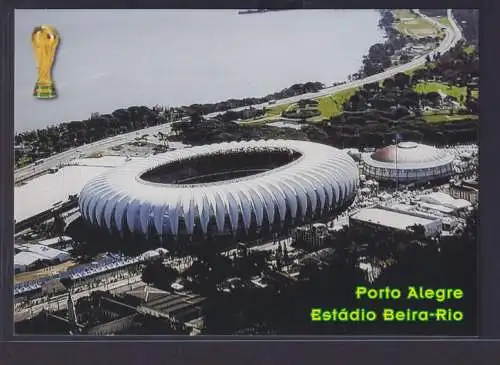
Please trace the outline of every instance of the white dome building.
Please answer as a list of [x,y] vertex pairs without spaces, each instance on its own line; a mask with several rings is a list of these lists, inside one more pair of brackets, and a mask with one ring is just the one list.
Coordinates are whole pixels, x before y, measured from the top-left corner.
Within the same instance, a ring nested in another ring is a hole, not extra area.
[[379,181],[388,181],[392,182],[397,181],[401,183],[425,182],[437,179],[449,177],[453,171],[453,163],[454,157],[445,150],[426,145],[413,142],[400,142],[400,143],[382,148],[369,155],[363,155],[362,169],[364,174]]
[[85,185],[80,194],[79,207],[85,221],[114,233],[157,237],[163,240],[185,236],[210,237],[222,235],[274,232],[294,224],[335,214],[348,206],[355,197],[358,186],[358,170],[354,161],[343,151],[326,145],[303,141],[277,140],[236,142],[200,146],[159,154],[143,160],[132,161],[95,178]]

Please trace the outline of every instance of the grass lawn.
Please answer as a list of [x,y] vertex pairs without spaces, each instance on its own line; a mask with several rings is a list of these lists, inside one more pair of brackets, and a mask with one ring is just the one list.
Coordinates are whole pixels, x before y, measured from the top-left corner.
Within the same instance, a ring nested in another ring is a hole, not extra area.
[[243,120],[239,123],[244,125],[249,124],[257,125],[258,124],[264,124],[272,121],[276,119],[281,116],[281,112],[287,110],[295,105],[294,103],[287,103],[289,104],[278,105],[276,106],[266,107],[266,112],[263,116],[256,119],[251,119]]
[[403,18],[416,18],[416,15],[412,13],[409,9],[394,9],[393,12],[395,17],[400,19]]
[[473,52],[475,50],[475,46],[473,45],[469,45],[465,47],[464,46],[464,51],[465,53],[469,53],[469,54]]
[[[440,91],[450,96],[455,97],[459,102],[462,95],[465,99],[466,93],[466,87],[461,87],[453,86],[443,83],[439,82],[435,82],[429,81],[431,82],[421,82],[417,84],[412,89],[418,93],[423,93],[436,92]],[[476,98],[478,95],[478,91],[473,89],[472,94]]]
[[293,103],[288,103],[290,104],[286,104],[270,107],[266,108],[265,118],[266,117],[270,117],[272,116],[281,115],[281,111],[282,112],[286,110],[293,105],[295,104]]
[[354,95],[358,88],[349,89],[335,93],[335,94],[322,97],[318,98],[319,103],[318,108],[323,118],[328,118],[339,115],[343,112],[343,106],[346,101],[353,95]]
[[[322,115],[308,119],[309,122],[318,122],[324,119],[339,115],[343,112],[343,105],[359,88],[353,88],[337,92],[334,94],[312,99],[319,101],[318,108]],[[296,103],[290,103],[267,108],[266,113],[262,118],[245,120],[239,123],[243,125],[260,125],[272,122],[280,119],[282,111],[290,111],[296,109],[297,105]]]
[[435,114],[433,115],[424,115],[423,118],[427,123],[442,123],[456,121],[471,119],[474,120],[478,120],[478,115],[449,115]]
[[440,18],[439,19],[439,23],[440,23],[447,27],[451,27],[451,24],[448,18],[449,17],[442,17]]
[[433,24],[426,20],[414,14],[407,9],[397,9],[393,11],[394,16],[396,19],[394,26],[401,33],[411,37],[417,37],[434,36],[438,34],[439,30]]

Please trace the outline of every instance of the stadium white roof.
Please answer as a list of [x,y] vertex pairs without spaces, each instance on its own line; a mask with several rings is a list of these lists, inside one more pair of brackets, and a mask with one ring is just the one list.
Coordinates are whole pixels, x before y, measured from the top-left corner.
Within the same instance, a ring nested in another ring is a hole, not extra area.
[[[159,154],[124,166],[95,178],[84,187],[80,195],[80,209],[84,218],[102,227],[147,234],[153,226],[159,235],[178,234],[179,218],[183,218],[187,233],[192,234],[194,230],[195,218],[199,218],[201,228],[205,234],[212,215],[218,232],[224,231],[225,217],[229,217],[232,230],[237,230],[241,213],[245,230],[250,227],[252,215],[256,217],[257,226],[262,226],[266,212],[269,224],[273,224],[276,210],[283,221],[289,208],[291,218],[317,211],[315,207],[340,207],[352,197],[358,186],[358,169],[353,159],[341,150],[319,143],[291,140],[260,140],[206,145]],[[173,184],[153,183],[140,179],[143,174],[155,168],[197,156],[253,151],[277,150],[300,152],[302,156],[296,160],[283,166],[264,172],[241,178],[202,184]]]
[[363,208],[349,218],[351,219],[376,224],[383,226],[401,230],[406,230],[409,226],[420,225],[424,226],[434,221],[439,218],[432,219],[431,217],[427,218],[422,217],[411,214],[412,213],[397,212],[380,208]]

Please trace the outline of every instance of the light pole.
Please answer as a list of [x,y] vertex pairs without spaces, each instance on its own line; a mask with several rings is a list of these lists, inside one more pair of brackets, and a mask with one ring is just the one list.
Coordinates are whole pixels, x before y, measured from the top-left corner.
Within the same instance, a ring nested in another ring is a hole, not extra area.
[[400,138],[399,134],[396,134],[394,139],[393,141],[395,144],[395,171],[396,177],[395,186],[395,190],[398,191],[398,182],[399,178],[398,163],[398,146]]
[[399,178],[398,165],[398,141],[396,137],[395,154],[395,161],[396,169],[395,167],[396,173],[396,191],[398,191],[398,182]]

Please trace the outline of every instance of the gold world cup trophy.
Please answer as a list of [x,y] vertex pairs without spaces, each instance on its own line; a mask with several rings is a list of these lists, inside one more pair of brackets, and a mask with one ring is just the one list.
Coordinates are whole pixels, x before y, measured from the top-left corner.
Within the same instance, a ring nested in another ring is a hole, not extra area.
[[32,33],[32,44],[34,51],[37,65],[38,77],[33,92],[34,96],[40,99],[49,99],[54,98],[57,96],[54,83],[52,79],[52,69],[56,53],[60,38],[58,32],[52,27],[48,25],[43,25],[35,28]]

